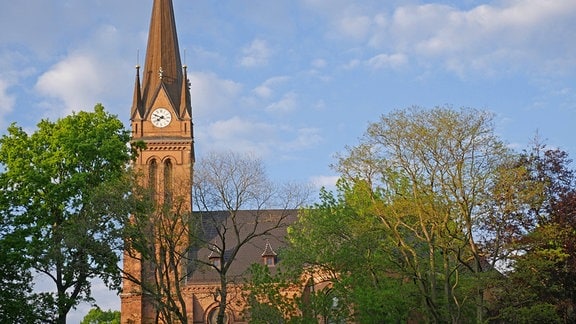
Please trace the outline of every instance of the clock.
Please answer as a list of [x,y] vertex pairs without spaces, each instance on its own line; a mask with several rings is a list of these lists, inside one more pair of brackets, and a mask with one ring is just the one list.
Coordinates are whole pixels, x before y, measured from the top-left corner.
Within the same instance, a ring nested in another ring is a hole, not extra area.
[[167,109],[163,108],[158,108],[152,112],[151,120],[153,125],[160,128],[165,127],[171,122],[171,118],[172,118],[171,114]]

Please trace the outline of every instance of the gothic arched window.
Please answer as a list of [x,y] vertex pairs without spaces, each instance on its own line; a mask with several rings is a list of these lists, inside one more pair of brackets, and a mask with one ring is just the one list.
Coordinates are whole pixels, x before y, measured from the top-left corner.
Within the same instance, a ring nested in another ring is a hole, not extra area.
[[164,163],[164,189],[165,201],[166,203],[170,203],[172,199],[173,181],[173,170],[172,163],[170,159],[167,159]]
[[156,192],[157,184],[157,179],[158,167],[156,159],[152,159],[149,163],[149,165],[148,186],[153,196]]

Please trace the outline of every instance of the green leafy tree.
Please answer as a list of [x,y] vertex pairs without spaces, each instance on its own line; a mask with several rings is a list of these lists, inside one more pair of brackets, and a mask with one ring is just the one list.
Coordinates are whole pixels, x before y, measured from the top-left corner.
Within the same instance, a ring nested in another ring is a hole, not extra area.
[[2,223],[0,227],[0,269],[2,275],[0,278],[0,322],[5,323],[38,323],[53,316],[49,309],[42,305],[44,295],[33,292],[33,280],[29,266],[28,258],[21,253],[23,247],[26,243],[22,235],[11,226],[5,226],[7,220],[3,214]]
[[[92,301],[90,280],[99,277],[112,288],[119,288],[120,282],[117,270],[122,244],[121,227],[127,214],[126,205],[120,202],[128,195],[125,175],[126,169],[133,156],[133,150],[128,146],[130,135],[116,117],[107,113],[101,105],[96,105],[93,112],[79,112],[53,122],[43,119],[31,135],[13,123],[8,129],[8,133],[0,138],[0,163],[4,171],[0,175],[0,189],[3,203],[2,217],[9,225],[2,230],[9,231],[8,237],[18,242],[18,253],[26,257],[26,269],[46,276],[54,285],[54,291],[42,294],[44,306],[55,311],[55,323],[65,323],[68,312],[81,301]],[[124,194],[112,196],[107,194],[110,188],[125,188]]]
[[301,300],[300,295],[293,295],[287,291],[299,291],[301,284],[293,274],[282,272],[279,268],[273,275],[268,266],[260,264],[253,264],[248,271],[250,279],[248,281],[242,297],[246,302],[247,306],[244,311],[244,316],[249,319],[249,323],[289,323],[296,318],[301,318],[302,313],[299,306]]
[[330,192],[322,191],[321,202],[302,212],[297,223],[290,227],[288,237],[291,244],[282,254],[287,266],[294,270],[301,269],[305,272],[295,277],[295,281],[308,277],[315,282],[325,286],[323,291],[316,290],[302,305],[301,310],[303,314],[311,314],[313,318],[340,321],[351,320],[366,323],[396,322],[406,320],[411,309],[416,306],[413,286],[400,273],[397,245],[390,231],[382,223],[374,207],[374,198],[367,182],[360,181],[351,185],[344,181],[339,181],[337,196]]
[[[341,287],[343,292],[348,291],[349,305],[354,305],[356,319],[365,314],[379,314],[372,318],[366,317],[359,319],[364,322],[385,322],[420,318],[425,321],[458,323],[464,321],[483,322],[485,313],[485,283],[493,268],[485,262],[489,259],[478,240],[479,226],[486,218],[485,211],[478,207],[492,202],[493,198],[487,193],[497,177],[500,166],[510,158],[510,152],[494,132],[491,115],[486,112],[465,108],[457,110],[446,107],[427,109],[413,107],[384,114],[378,122],[370,124],[359,145],[347,148],[347,152],[339,157],[335,168],[341,175],[339,198],[324,196],[324,202],[304,215],[289,234],[298,254],[310,257],[307,263],[334,273],[336,278],[334,289]],[[399,296],[410,290],[409,309],[398,307],[401,303],[385,303],[386,295]]]
[[92,308],[89,312],[83,319],[79,324],[120,324],[120,319],[121,319],[119,311],[111,311],[113,310],[104,311],[99,308]]
[[522,185],[511,186],[510,192],[523,202],[520,209],[511,208],[500,214],[506,222],[502,222],[513,235],[504,238],[501,245],[503,250],[507,251],[508,268],[505,274],[496,281],[494,290],[498,292],[493,308],[495,316],[511,322],[573,322],[576,318],[574,311],[576,295],[576,180],[574,172],[570,167],[571,162],[566,152],[557,149],[549,150],[537,141],[531,150],[519,155],[515,166],[521,175],[515,183]]
[[[486,271],[485,256],[477,240],[478,225],[484,218],[484,212],[477,207],[493,200],[486,193],[495,179],[498,168],[509,156],[509,152],[494,132],[491,114],[486,112],[465,108],[455,110],[449,107],[438,107],[431,109],[413,107],[384,114],[378,122],[370,124],[359,145],[348,149],[347,154],[341,156],[336,168],[344,178],[353,183],[360,181],[367,182],[373,194],[375,207],[383,225],[390,230],[397,243],[404,270],[412,275],[423,299],[423,307],[434,322],[457,322],[465,318],[475,317],[477,322],[482,322],[485,310],[483,289],[481,283]],[[470,307],[475,307],[475,315],[470,314]]]

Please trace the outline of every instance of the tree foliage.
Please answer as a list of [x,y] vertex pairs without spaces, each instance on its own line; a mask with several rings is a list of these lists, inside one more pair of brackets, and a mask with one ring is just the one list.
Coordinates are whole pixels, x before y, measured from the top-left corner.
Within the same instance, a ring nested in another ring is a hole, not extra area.
[[514,322],[573,322],[576,318],[574,311],[576,299],[576,179],[570,167],[571,162],[566,152],[556,149],[546,149],[542,143],[536,142],[531,150],[524,152],[517,157],[515,168],[522,170],[522,179],[513,186],[516,197],[523,198],[522,203],[502,214],[505,220],[516,219],[515,225],[507,228],[512,239],[502,240],[501,244],[506,252],[508,269],[505,276],[495,282],[497,293],[494,313],[504,320]]
[[[325,203],[314,207],[303,216],[290,232],[292,253],[308,259],[304,263],[319,267],[328,267],[334,275],[335,287],[345,284],[356,319],[369,322],[414,319],[418,318],[433,322],[483,321],[485,312],[485,283],[492,269],[485,260],[489,259],[477,237],[486,214],[479,206],[489,205],[493,199],[487,193],[496,179],[501,164],[510,159],[511,153],[494,133],[491,114],[482,111],[464,108],[457,111],[445,106],[427,110],[415,107],[384,114],[378,122],[370,124],[359,145],[347,148],[347,152],[339,156],[335,169],[341,174],[337,200],[330,196],[322,196]],[[389,303],[390,296],[401,296],[398,303]],[[362,318],[363,314],[379,314],[381,318]]]
[[2,203],[3,231],[0,237],[3,242],[17,242],[9,247],[15,251],[6,251],[4,243],[2,254],[16,252],[26,257],[22,266],[24,277],[32,271],[43,275],[54,283],[54,293],[48,292],[41,295],[43,304],[55,311],[55,322],[65,323],[67,313],[81,301],[91,301],[90,279],[99,277],[112,288],[119,288],[120,283],[116,265],[119,261],[122,242],[120,231],[123,220],[115,217],[127,215],[111,210],[119,205],[112,201],[125,199],[124,194],[113,197],[105,195],[107,189],[125,181],[124,175],[133,153],[128,145],[130,135],[116,117],[107,113],[101,105],[97,105],[93,112],[79,112],[53,122],[43,119],[31,135],[13,123],[8,129],[8,134],[0,138],[0,163],[4,169],[0,176],[0,189],[2,193]]
[[120,311],[111,311],[113,310],[104,311],[99,308],[92,308],[89,312],[83,319],[79,324],[120,324]]

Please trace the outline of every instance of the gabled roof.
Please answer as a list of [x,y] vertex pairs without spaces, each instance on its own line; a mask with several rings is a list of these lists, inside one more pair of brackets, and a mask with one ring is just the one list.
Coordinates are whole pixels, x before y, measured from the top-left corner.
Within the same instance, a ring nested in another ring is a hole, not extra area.
[[[273,227],[281,220],[281,226],[270,231],[269,235],[254,238],[242,247],[232,263],[227,275],[232,282],[244,278],[249,267],[256,262],[262,264],[264,255],[277,256],[272,247],[277,250],[286,246],[287,227],[297,221],[298,210],[262,210],[258,211],[244,210],[238,212],[235,216],[237,223],[242,225],[237,228],[241,237],[245,237],[254,227],[260,232],[265,229]],[[232,214],[225,211],[216,211],[214,212],[194,212],[194,216],[202,219],[203,226],[204,240],[210,243],[210,246],[205,246],[191,250],[191,258],[206,262],[210,262],[210,256],[220,255],[221,251],[216,251],[215,247],[222,248],[222,237],[226,242],[226,248],[223,252],[223,262],[229,261],[231,250],[236,246],[237,235],[231,227],[224,235],[216,229],[215,223],[224,223],[230,227]],[[193,284],[212,283],[220,283],[217,271],[213,268],[192,262],[188,281]],[[255,219],[260,220],[256,225]]]

